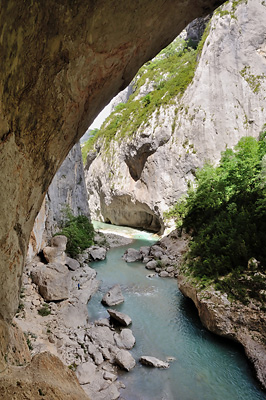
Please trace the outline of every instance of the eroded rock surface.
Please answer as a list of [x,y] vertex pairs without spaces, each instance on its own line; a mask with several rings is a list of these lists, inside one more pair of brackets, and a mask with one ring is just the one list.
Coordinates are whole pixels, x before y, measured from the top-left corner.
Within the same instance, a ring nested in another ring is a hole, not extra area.
[[197,308],[201,320],[204,326],[212,332],[221,336],[229,338],[242,344],[248,357],[254,366],[256,371],[257,377],[262,384],[266,389],[266,322],[265,313],[251,301],[247,306],[237,301],[229,301],[227,295],[216,291],[211,287],[202,290],[195,285],[188,276],[180,275],[178,278],[178,284],[179,288],[184,295],[192,300]]

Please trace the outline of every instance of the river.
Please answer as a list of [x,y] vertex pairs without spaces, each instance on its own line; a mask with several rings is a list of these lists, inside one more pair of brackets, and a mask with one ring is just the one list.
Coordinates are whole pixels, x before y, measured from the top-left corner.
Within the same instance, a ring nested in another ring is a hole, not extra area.
[[[88,305],[89,315],[91,321],[101,318],[109,317],[105,307],[101,303],[102,296],[113,285],[117,283],[121,285],[125,299],[124,303],[114,308],[129,315],[133,322],[131,328],[136,339],[136,344],[131,352],[136,361],[143,355],[151,355],[163,360],[169,357],[174,357],[174,361],[170,363],[170,368],[166,370],[161,370],[144,367],[137,362],[135,368],[129,372],[121,372],[119,379],[125,384],[126,388],[121,390],[121,397],[126,400],[266,400],[266,393],[261,391],[253,375],[252,370],[240,346],[211,334],[202,325],[199,319],[194,305],[179,292],[175,279],[154,277],[148,278],[149,272],[141,262],[127,263],[120,258],[128,247],[138,248],[145,245],[151,245],[157,240],[151,234],[130,229],[130,234],[136,239],[129,245],[111,249],[108,253],[106,260],[90,264],[96,270],[98,279],[102,282],[100,290],[91,300]],[[122,234],[129,231],[124,228],[115,227],[116,232]],[[101,224],[101,228],[110,230],[110,225]]]

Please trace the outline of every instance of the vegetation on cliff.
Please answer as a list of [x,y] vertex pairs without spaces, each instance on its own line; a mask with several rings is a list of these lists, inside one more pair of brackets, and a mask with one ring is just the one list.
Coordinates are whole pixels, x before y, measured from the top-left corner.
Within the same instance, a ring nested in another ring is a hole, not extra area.
[[[195,182],[190,185],[187,196],[179,201],[168,214],[176,219],[177,224],[180,228],[190,232],[192,236],[186,260],[186,266],[192,275],[200,279],[203,284],[212,280],[216,285],[216,289],[228,292],[242,301],[246,301],[246,295],[258,298],[264,303],[266,293],[265,289],[266,243],[266,137],[266,130],[261,136],[259,141],[251,137],[243,137],[233,149],[228,149],[223,153],[218,167],[208,164],[196,172]],[[254,275],[251,279],[244,274]],[[253,262],[248,261],[255,258]]]
[[[196,49],[192,47],[184,40],[177,38],[167,47],[163,50],[152,60],[146,63],[139,71],[133,81],[134,89],[127,103],[120,103],[107,119],[102,126],[85,144],[82,149],[83,159],[85,159],[88,152],[93,148],[95,143],[100,140],[104,150],[108,150],[109,146],[111,140],[116,140],[120,142],[125,136],[131,136],[135,134],[138,128],[142,125],[148,125],[150,117],[156,110],[159,114],[160,107],[171,103],[175,104],[177,98],[182,96],[186,89],[193,79],[197,64],[198,56],[201,52],[209,31],[208,25],[204,34]],[[147,88],[148,94],[141,95],[143,88]]]
[[68,207],[65,211],[65,218],[62,224],[62,229],[55,235],[65,235],[68,239],[66,247],[66,251],[69,256],[75,258],[77,257],[77,255],[93,244],[94,234],[94,230],[93,226],[87,216],[82,215],[74,216]]

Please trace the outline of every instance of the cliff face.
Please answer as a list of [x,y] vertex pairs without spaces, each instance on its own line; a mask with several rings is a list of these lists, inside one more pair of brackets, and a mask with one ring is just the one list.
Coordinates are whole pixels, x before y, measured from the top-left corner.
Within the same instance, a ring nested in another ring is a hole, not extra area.
[[216,291],[212,288],[201,289],[195,285],[189,277],[181,275],[178,278],[178,285],[182,293],[193,301],[198,310],[199,316],[204,326],[212,332],[221,336],[229,338],[242,344],[248,357],[254,366],[256,371],[257,376],[262,385],[266,388],[266,325],[265,314],[252,300],[248,305],[244,305],[238,301],[229,301],[227,295]]
[[85,181],[80,145],[78,142],[71,150],[59,169],[56,174],[49,188],[40,211],[36,218],[30,239],[27,258],[29,262],[41,249],[47,245],[47,242],[59,228],[61,222],[64,218],[64,210],[68,205],[71,212],[75,215],[85,215],[89,217],[88,198]]
[[[192,179],[196,168],[202,166],[205,160],[215,162],[226,147],[233,147],[243,135],[258,136],[265,122],[266,64],[265,52],[266,40],[263,26],[266,16],[266,7],[260,2],[250,0],[237,5],[229,3],[217,11],[211,21],[208,34],[198,61],[193,80],[181,97],[169,98],[169,102],[156,108],[147,118],[144,112],[141,117],[142,121],[137,128],[131,128],[130,118],[140,118],[140,112],[131,117],[118,129],[106,146],[107,139],[99,138],[94,147],[94,160],[88,163],[86,169],[86,181],[89,194],[89,202],[92,218],[133,226],[138,226],[156,231],[163,227],[163,214],[187,189],[187,182]],[[160,88],[159,84],[164,85],[170,73],[158,76],[159,83],[147,78],[140,89],[131,97],[127,105],[131,107],[141,98],[139,109],[149,106],[148,102],[152,102]],[[109,127],[124,116],[125,111],[117,109],[106,123],[105,131],[110,132]],[[161,55],[147,66],[147,70],[159,64]],[[140,74],[139,79],[143,79],[144,73]],[[120,139],[122,128],[125,132]]]

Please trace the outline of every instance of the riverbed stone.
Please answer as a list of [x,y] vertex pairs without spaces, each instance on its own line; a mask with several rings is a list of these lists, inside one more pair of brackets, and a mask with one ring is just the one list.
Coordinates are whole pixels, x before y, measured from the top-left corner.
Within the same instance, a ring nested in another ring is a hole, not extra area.
[[129,263],[133,262],[140,261],[142,260],[143,256],[141,252],[133,248],[128,248],[124,254],[122,258],[127,262]]
[[160,272],[159,275],[161,277],[166,278],[164,277],[169,277],[169,273],[166,271],[164,270]]
[[155,269],[157,266],[157,261],[153,260],[151,261],[150,261],[146,264],[145,268],[149,270],[155,270]]
[[120,349],[125,349],[129,350],[133,348],[135,344],[136,340],[131,330],[126,328],[127,329],[123,329],[120,334],[116,333],[115,332],[114,338],[117,345]]
[[106,258],[106,248],[98,246],[91,246],[88,250],[90,255],[94,261],[98,261],[103,260]]
[[124,302],[124,298],[122,293],[120,285],[116,284],[103,296],[102,301],[103,304],[108,306],[112,306],[117,305]]
[[166,369],[169,368],[169,363],[163,361],[154,357],[150,356],[142,356],[139,361],[140,361],[141,364],[146,365],[151,367],[160,368]]
[[139,250],[143,257],[147,257],[149,256],[150,248],[149,246],[144,246],[140,247],[140,250]]
[[131,318],[127,315],[118,311],[111,309],[107,309],[107,311],[112,319],[113,319],[120,324],[125,326],[129,326],[132,322]]
[[115,357],[115,363],[120,367],[128,371],[129,371],[134,368],[134,367],[136,363],[134,358],[133,357],[127,350],[122,349],[118,351]]
[[173,273],[175,270],[175,268],[173,267],[167,267],[166,270],[169,274]]

